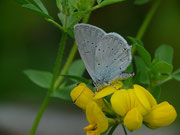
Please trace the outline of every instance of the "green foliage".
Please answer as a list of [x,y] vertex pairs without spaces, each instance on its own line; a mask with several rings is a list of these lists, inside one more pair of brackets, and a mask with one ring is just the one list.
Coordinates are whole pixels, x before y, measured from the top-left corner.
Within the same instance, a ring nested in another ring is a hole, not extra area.
[[97,2],[99,5],[102,1],[103,0],[97,0]]
[[160,86],[156,86],[152,88],[151,87],[150,91],[152,95],[153,95],[156,100],[157,101],[158,101],[161,94],[161,87]]
[[85,67],[82,61],[83,60],[78,59],[80,60],[75,60],[71,65],[68,70],[68,73],[69,75],[82,76],[85,70]]
[[50,17],[47,10],[43,4],[40,0],[15,0],[22,5],[22,7],[26,8],[34,12],[35,13],[36,13],[42,16],[47,19],[52,19],[51,15]]
[[25,75],[27,75],[28,78],[33,82],[39,86],[43,88],[49,88],[51,83],[52,76],[53,75],[49,72],[42,71],[34,70],[28,69],[30,70],[26,70],[24,71]]
[[164,61],[168,63],[168,64],[172,64],[173,56],[173,52],[174,52],[172,47],[168,45],[162,45],[156,49],[155,53],[155,57],[157,57],[159,61]]
[[125,0],[103,0],[99,5],[100,7],[112,4],[124,1]]
[[152,66],[152,71],[159,73],[168,73],[172,72],[173,68],[173,66],[164,61],[158,61],[157,63]]
[[149,2],[150,1],[152,0],[135,0],[134,4],[135,3],[137,5],[141,5]]
[[91,7],[93,4],[93,0],[76,0],[77,2],[78,11],[79,10],[86,10],[90,8],[91,8]]
[[[143,47],[143,45],[142,41],[138,40],[137,39],[132,37],[128,37],[132,43],[133,45],[132,52],[134,56],[135,68],[135,76],[132,81],[134,82],[132,83],[143,84],[150,90],[150,91],[156,99],[158,99],[161,93],[161,90],[160,85],[174,78],[176,80],[180,81],[180,69],[179,69],[173,73],[172,74],[173,68],[172,62],[173,58],[173,49],[171,46],[167,45],[162,45],[160,46],[156,49],[154,59],[152,60],[151,56],[147,50]],[[133,53],[136,51],[138,53]],[[126,82],[128,81],[123,81]]]
[[90,81],[82,77],[77,76],[73,75],[61,75],[64,77],[74,81],[76,83],[81,83],[82,82],[88,84],[90,83]]
[[152,66],[151,65],[151,55],[149,53],[143,46],[136,44],[135,47],[136,45],[136,49],[138,53],[142,58],[147,66],[148,67]]
[[146,84],[150,84],[149,76],[147,67],[146,66],[145,62],[144,62],[142,57],[136,56],[134,58],[135,60],[136,68],[135,83]]
[[176,70],[173,74],[173,78],[178,81],[180,81],[180,69]]
[[142,41],[137,39],[130,36],[128,36],[128,38],[132,43],[133,45],[137,45],[144,46],[143,42]]
[[52,93],[51,96],[57,98],[69,101],[73,101],[72,100],[70,96],[70,94],[74,87],[75,89],[76,85],[75,84],[73,85],[68,86],[61,88],[57,88],[57,90]]

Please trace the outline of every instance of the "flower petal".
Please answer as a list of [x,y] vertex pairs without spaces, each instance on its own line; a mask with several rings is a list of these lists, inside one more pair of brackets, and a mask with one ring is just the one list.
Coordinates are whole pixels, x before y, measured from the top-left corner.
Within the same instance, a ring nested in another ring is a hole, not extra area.
[[147,90],[139,85],[134,84],[136,85],[134,85],[134,90],[140,105],[139,107],[141,111],[142,114],[145,115],[151,110],[151,105],[149,101],[147,95],[146,97],[146,93],[145,90]]
[[96,124],[97,126],[98,133],[99,131],[100,133],[105,131],[108,127],[108,120],[98,105],[93,101],[91,102],[89,102],[86,109],[86,115],[88,122],[92,125]]
[[128,112],[124,118],[124,125],[131,131],[139,129],[141,127],[143,120],[142,116],[138,109],[139,108],[134,108],[132,109]]
[[173,106],[169,104],[169,103],[165,101],[166,102],[163,102],[157,105],[153,106],[152,111],[144,117],[144,121],[150,125],[150,126],[154,126],[158,127],[165,126],[169,125],[176,119],[177,115],[176,111]]
[[81,83],[71,91],[71,97],[74,103],[79,107],[85,110],[87,105],[89,101],[92,101],[94,94],[86,85],[87,84]]
[[113,108],[116,113],[122,116],[124,116],[130,109],[130,100],[129,95],[127,91],[127,90],[122,89],[122,90],[117,91],[112,95],[111,99],[111,103]]
[[94,99],[98,99],[109,95],[115,92],[116,90],[113,86],[109,85],[111,86],[108,86],[102,89],[101,91],[97,92],[97,93],[94,97]]
[[98,91],[94,98],[94,99],[98,99],[109,95],[115,92],[115,91],[120,89],[123,85],[124,84],[120,81],[115,81],[113,82],[112,83],[112,84],[108,86],[107,86],[104,88]]

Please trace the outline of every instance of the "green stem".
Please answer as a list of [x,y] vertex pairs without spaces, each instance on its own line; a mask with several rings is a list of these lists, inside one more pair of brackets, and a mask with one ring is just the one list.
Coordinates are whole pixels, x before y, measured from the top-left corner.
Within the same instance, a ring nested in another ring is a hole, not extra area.
[[158,83],[152,86],[156,86],[161,85],[170,80],[174,78],[173,77],[171,74],[169,77],[162,81],[161,81]]
[[117,128],[118,124],[119,123],[115,123],[112,127],[108,134],[108,135],[112,135],[116,128]]
[[125,135],[127,135],[127,132],[125,127],[123,123],[122,125]]
[[137,39],[141,40],[147,28],[151,21],[153,16],[158,8],[160,4],[161,0],[154,0],[154,2],[151,8],[147,14],[146,17],[141,26],[136,37]]
[[55,86],[55,90],[57,88],[62,81],[63,80],[63,76],[60,76],[66,73],[68,69],[74,58],[77,51],[77,45],[74,43],[72,48],[70,52],[67,60],[63,68],[60,73],[60,74],[57,79],[54,88]]
[[64,31],[64,28],[59,24],[53,20],[51,19],[47,19],[47,21],[53,24],[61,30]]
[[[55,87],[55,89],[58,87],[63,80],[63,76],[60,76],[66,73],[68,69],[74,58],[77,51],[77,46],[75,42],[74,42],[73,46],[68,57],[66,62],[63,68],[62,67],[62,71],[61,71],[59,76],[58,77],[54,87]],[[87,23],[89,19],[90,15],[91,14],[87,14],[84,18],[82,22],[85,23]]]
[[58,76],[60,65],[62,60],[62,56],[63,54],[64,48],[66,41],[67,37],[67,33],[63,32],[62,31],[62,35],[59,48],[54,69],[53,77],[51,83],[50,89],[49,89],[47,94],[42,104],[36,117],[33,125],[29,134],[30,135],[34,135],[36,131],[40,121],[44,112],[47,107],[50,97],[50,96],[54,90],[54,85],[56,80]]

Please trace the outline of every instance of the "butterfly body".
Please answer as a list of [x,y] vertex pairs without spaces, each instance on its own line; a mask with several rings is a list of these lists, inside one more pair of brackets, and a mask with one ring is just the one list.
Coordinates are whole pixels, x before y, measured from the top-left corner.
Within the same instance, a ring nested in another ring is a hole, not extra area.
[[74,28],[75,36],[76,41],[80,55],[85,65],[87,70],[91,77],[96,87],[99,89],[111,84],[113,81],[125,79],[131,76],[135,73],[127,73],[123,72],[129,65],[132,59],[131,52],[131,46],[128,45],[126,41],[123,37],[116,33],[107,33],[105,32],[101,29],[95,26],[87,24],[76,24]]

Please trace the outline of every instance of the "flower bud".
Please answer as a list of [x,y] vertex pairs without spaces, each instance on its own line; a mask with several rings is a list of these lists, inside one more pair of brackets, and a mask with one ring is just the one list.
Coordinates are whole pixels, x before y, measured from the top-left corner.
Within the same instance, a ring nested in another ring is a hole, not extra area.
[[144,118],[144,120],[150,128],[153,127],[158,127],[165,126],[169,125],[176,119],[177,115],[176,111],[173,106],[169,104],[169,103],[165,101],[166,102],[163,102],[157,105],[153,106],[151,112],[147,114]]
[[84,110],[85,110],[87,105],[89,102],[90,101],[92,101],[94,95],[93,91],[90,90],[86,85],[87,84],[81,83],[71,91],[71,97],[73,101],[76,105]]
[[141,127],[143,120],[142,116],[138,109],[139,108],[134,108],[132,109],[128,112],[124,118],[124,124],[128,129],[129,130],[131,131],[139,129]]
[[93,2],[93,0],[76,0],[77,4],[79,10],[86,10],[92,6]]

